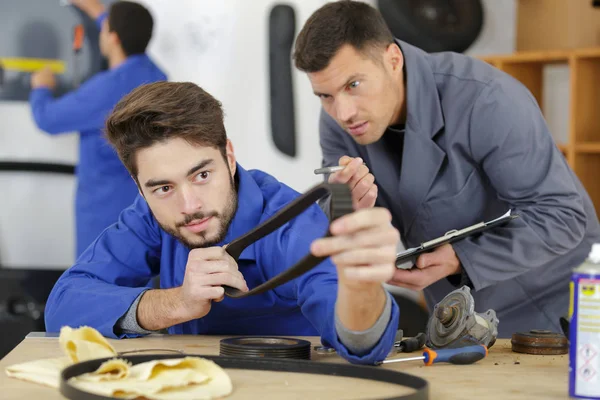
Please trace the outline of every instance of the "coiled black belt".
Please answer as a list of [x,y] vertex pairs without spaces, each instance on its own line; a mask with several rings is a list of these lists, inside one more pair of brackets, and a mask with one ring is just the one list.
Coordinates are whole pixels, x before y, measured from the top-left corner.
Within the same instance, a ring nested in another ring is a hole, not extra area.
[[[226,248],[226,252],[237,261],[240,255],[245,248],[277,229],[301,213],[320,199],[331,194],[330,209],[331,221],[353,211],[351,192],[346,184],[335,184],[323,183],[314,187],[287,205],[269,219],[254,229],[231,242]],[[302,275],[315,267],[328,257],[317,257],[309,253],[294,265],[276,276],[247,292],[243,292],[232,287],[224,286],[226,296],[234,298],[241,298],[266,292]],[[323,237],[331,236],[329,229]]]
[[[244,358],[197,355],[192,354],[174,355],[160,354],[162,355],[140,355],[121,358],[135,365],[141,363],[159,359],[180,358],[188,356],[196,356],[205,358],[213,361],[223,368],[289,372],[348,377],[378,381],[415,389],[414,393],[389,397],[382,400],[425,400],[429,398],[429,390],[427,381],[419,377],[396,371],[382,368],[334,363],[314,362],[303,360],[284,360],[264,358]],[[61,372],[60,383],[60,393],[68,399],[79,400],[104,400],[113,398],[82,391],[69,383],[69,379],[86,373],[94,372],[101,364],[110,358],[103,358],[77,363],[66,368]]]
[[[124,357],[125,360],[135,364],[161,359],[191,356],[199,356],[213,361],[224,368],[303,373],[347,377],[380,381],[414,389],[414,393],[385,398],[391,400],[425,400],[429,398],[428,382],[422,378],[392,370],[373,366],[362,366],[334,363],[313,362],[306,360],[270,358],[217,356],[187,354],[169,355],[161,354],[159,355],[143,355]],[[245,248],[283,225],[325,196],[331,194],[330,213],[332,221],[353,211],[350,189],[344,184],[331,184],[323,183],[313,188],[296,199],[264,223],[241,237],[233,241],[225,249],[236,261]],[[309,254],[293,266],[264,283],[247,292],[243,292],[231,287],[225,287],[226,295],[233,298],[240,298],[265,292],[283,284],[307,272],[323,261],[327,257],[317,257]],[[61,372],[60,391],[65,397],[75,400],[98,400],[111,398],[82,391],[69,383],[70,378],[94,371],[107,359],[96,359],[75,364],[66,368]],[[323,237],[331,236],[329,229]]]

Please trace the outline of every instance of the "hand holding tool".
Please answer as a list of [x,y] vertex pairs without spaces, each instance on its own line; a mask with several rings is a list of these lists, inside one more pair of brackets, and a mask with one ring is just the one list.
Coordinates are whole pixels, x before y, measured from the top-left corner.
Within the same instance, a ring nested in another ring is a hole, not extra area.
[[[334,166],[319,168],[314,170],[314,174],[316,175],[323,174],[328,174],[343,170],[346,166],[338,165],[339,166]],[[363,163],[364,166],[367,163]]]
[[79,59],[81,51],[82,50],[85,37],[85,33],[83,24],[78,24],[74,27],[73,34],[73,82],[75,87],[78,87],[81,82],[80,60]]
[[427,348],[424,351],[422,356],[396,359],[387,359],[377,363],[376,365],[418,360],[423,360],[425,365],[428,366],[438,363],[443,362],[460,365],[472,364],[486,357],[488,353],[487,347],[482,345],[475,345],[459,348],[452,348],[448,349],[434,350]]
[[470,226],[460,229],[453,229],[447,232],[443,235],[434,239],[424,242],[416,246],[404,250],[398,253],[396,257],[396,267],[404,269],[410,269],[415,264],[417,259],[421,254],[430,252],[443,245],[447,244],[451,244],[455,242],[474,235],[483,233],[495,227],[502,226],[519,217],[519,214],[514,214],[510,210],[502,216],[486,222],[480,222]]

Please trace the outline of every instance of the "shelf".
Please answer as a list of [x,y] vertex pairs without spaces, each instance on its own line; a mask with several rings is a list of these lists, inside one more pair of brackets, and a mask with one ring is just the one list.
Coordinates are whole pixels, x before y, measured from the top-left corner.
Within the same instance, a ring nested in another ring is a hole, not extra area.
[[588,143],[579,143],[575,145],[575,148],[576,152],[581,153],[600,153],[600,143],[598,142],[590,142]]
[[566,144],[557,144],[558,149],[564,154],[566,154],[568,150],[568,145]]
[[510,54],[504,54],[489,56],[484,56],[478,58],[489,63],[515,64],[526,63],[567,63],[571,57],[578,58],[600,58],[600,47],[598,48],[586,48],[570,50],[537,51],[517,52]]
[[581,49],[574,51],[574,55],[578,58],[600,58],[600,48],[589,48],[587,49]]

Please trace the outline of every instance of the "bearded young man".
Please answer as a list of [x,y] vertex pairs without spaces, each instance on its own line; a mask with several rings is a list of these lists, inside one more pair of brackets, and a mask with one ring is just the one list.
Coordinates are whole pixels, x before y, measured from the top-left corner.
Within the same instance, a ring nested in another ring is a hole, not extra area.
[[[264,172],[244,169],[237,163],[232,145],[225,132],[221,103],[193,83],[160,82],[147,85],[135,90],[118,103],[106,124],[107,136],[140,189],[140,194],[132,206],[123,211],[118,222],[105,230],[58,281],[48,300],[45,317],[48,331],[59,331],[62,326],[90,325],[108,337],[133,337],[164,329],[173,334],[267,335],[319,335],[324,343],[352,362],[371,363],[384,359],[393,346],[399,315],[398,306],[381,285],[394,274],[395,248],[400,235],[391,225],[390,213],[380,207],[355,212],[338,219],[331,224],[332,237],[322,238],[329,225],[327,217],[316,203],[274,232],[246,248],[236,262],[225,250],[226,245],[271,217],[300,194]],[[328,258],[311,271],[271,291],[241,299],[224,298],[224,285],[244,291],[257,286],[291,266],[309,252]],[[149,290],[144,284],[158,274],[162,288]]]

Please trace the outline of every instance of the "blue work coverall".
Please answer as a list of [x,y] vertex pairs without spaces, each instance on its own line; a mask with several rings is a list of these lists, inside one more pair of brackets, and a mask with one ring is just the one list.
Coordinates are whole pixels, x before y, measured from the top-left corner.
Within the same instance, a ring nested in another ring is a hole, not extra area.
[[[51,89],[42,87],[32,90],[30,97],[30,102],[34,119],[38,127],[47,133],[56,134],[79,131],[80,135],[78,162],[76,170],[77,182],[75,201],[76,241],[76,255],[79,256],[96,238],[105,228],[117,221],[120,212],[133,202],[138,192],[137,186],[111,146],[104,137],[103,130],[106,117],[122,97],[134,89],[144,84],[168,79],[146,54],[136,54],[127,58],[125,62],[115,68],[97,74],[81,85],[78,89],[59,98],[54,98]],[[96,23],[101,24],[101,16]]]
[[[145,285],[151,277],[159,275],[162,289],[182,286],[190,250],[175,238],[160,228],[143,197],[139,196],[132,206],[123,211],[118,222],[103,232],[93,244],[84,252],[75,265],[64,273],[50,294],[45,311],[46,328],[50,332],[58,332],[62,326],[91,326],[107,337],[130,337],[139,335],[119,332],[118,322],[128,311],[139,295],[146,289]],[[336,268],[328,258],[312,270],[298,278],[263,294],[237,299],[225,297],[223,301],[214,303],[206,316],[167,328],[170,334],[269,335],[319,336],[325,345],[335,348],[340,355],[352,362],[368,364],[384,359],[392,348],[399,319],[399,308],[393,300],[389,320],[381,338],[370,351],[360,355],[351,354],[337,336],[335,321],[335,306],[338,282]],[[297,217],[245,249],[237,262],[250,290],[288,268],[309,253],[310,243],[326,233],[329,221],[318,205],[314,204]],[[244,234],[269,218],[299,194],[266,173],[257,170],[247,171],[238,165],[236,175],[239,184],[238,197],[238,208],[221,246]]]

